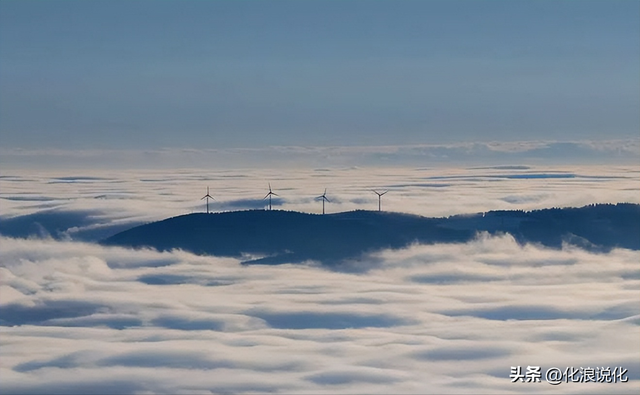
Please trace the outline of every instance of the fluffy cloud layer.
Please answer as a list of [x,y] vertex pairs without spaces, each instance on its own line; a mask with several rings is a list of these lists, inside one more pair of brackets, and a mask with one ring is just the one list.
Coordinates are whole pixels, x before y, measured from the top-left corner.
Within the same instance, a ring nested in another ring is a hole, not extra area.
[[[176,392],[393,393],[588,391],[634,393],[640,386],[637,331],[640,323],[638,251],[615,250],[607,254],[591,254],[578,249],[552,250],[517,245],[510,236],[484,237],[464,245],[415,246],[407,250],[382,252],[371,258],[385,263],[363,274],[333,272],[312,266],[243,267],[236,260],[196,256],[181,252],[136,251],[54,240],[2,239],[2,294],[3,392],[82,393]],[[630,383],[606,384],[510,384],[511,365],[567,366],[623,366],[629,370]]]
[[[483,393],[545,392],[558,393],[637,393],[640,388],[639,336],[640,252],[620,249],[599,255],[570,247],[558,250],[518,244],[508,235],[493,237],[482,235],[468,244],[416,246],[402,250],[378,252],[354,264],[372,267],[363,273],[331,271],[313,265],[243,266],[235,259],[197,256],[180,251],[164,252],[103,247],[85,242],[128,225],[204,208],[199,199],[208,183],[217,199],[215,209],[257,205],[268,179],[282,198],[279,207],[314,212],[321,206],[312,198],[327,186],[333,199],[331,210],[377,207],[377,198],[368,188],[390,188],[382,207],[432,216],[499,209],[575,205],[604,201],[638,201],[638,172],[624,167],[513,168],[481,169],[365,169],[276,171],[148,172],[73,172],[19,172],[3,175],[1,182],[4,235],[21,232],[29,238],[0,236],[0,293],[1,391],[5,393],[228,393],[251,392],[308,393]],[[625,367],[629,383],[563,383],[555,387],[546,383],[510,383],[510,366],[554,367]]]
[[64,229],[69,237],[85,240],[94,240],[137,223],[162,219],[187,213],[205,210],[205,202],[199,198],[205,195],[208,185],[215,200],[209,203],[213,211],[265,208],[268,202],[262,199],[268,191],[268,181],[279,196],[272,201],[275,208],[320,214],[323,205],[314,198],[326,189],[331,202],[327,204],[327,213],[360,209],[377,209],[378,198],[370,189],[390,190],[382,199],[382,210],[407,212],[427,216],[439,216],[507,209],[535,209],[552,207],[579,206],[595,203],[620,202],[640,203],[638,183],[640,176],[636,166],[527,166],[517,165],[473,168],[400,168],[276,169],[249,170],[191,169],[170,172],[158,170],[130,171],[34,171],[18,170],[7,172],[0,177],[0,200],[2,206],[0,234],[23,237],[36,232],[59,237],[57,230]]

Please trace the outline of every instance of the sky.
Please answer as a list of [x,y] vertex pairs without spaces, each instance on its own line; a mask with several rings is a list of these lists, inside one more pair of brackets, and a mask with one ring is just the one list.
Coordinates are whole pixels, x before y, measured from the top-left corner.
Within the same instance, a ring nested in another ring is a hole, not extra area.
[[4,149],[55,150],[192,148],[207,149],[263,148],[273,146],[377,146],[499,141],[637,139],[640,126],[640,5],[635,1],[245,1],[120,1],[0,1],[0,140]]

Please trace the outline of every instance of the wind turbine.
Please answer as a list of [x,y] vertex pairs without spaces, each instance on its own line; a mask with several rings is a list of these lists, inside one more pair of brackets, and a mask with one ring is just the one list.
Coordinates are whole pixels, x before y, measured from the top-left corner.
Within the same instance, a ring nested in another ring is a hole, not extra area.
[[381,209],[381,196],[387,193],[388,191],[388,190],[381,193],[380,193],[375,190],[371,190],[377,195],[378,195],[379,204],[378,205],[378,210],[380,213]]
[[272,195],[275,196],[280,196],[271,191],[272,190],[269,182],[269,191],[267,195],[263,198],[263,200],[267,199],[268,196],[269,200],[269,210],[272,210]]
[[209,187],[207,187],[207,193],[203,198],[202,196],[201,200],[206,199],[206,205],[207,215],[209,212],[209,199],[216,200],[210,195],[209,191]]
[[322,213],[324,216],[325,212],[325,201],[330,202],[330,201],[326,196],[326,189],[325,187],[324,193],[316,198],[317,199],[322,199],[322,209],[323,207]]

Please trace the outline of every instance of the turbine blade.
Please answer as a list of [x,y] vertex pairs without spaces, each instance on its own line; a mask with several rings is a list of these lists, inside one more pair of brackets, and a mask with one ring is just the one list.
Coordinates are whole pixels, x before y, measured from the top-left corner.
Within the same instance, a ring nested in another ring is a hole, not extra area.
[[390,192],[388,190],[384,192],[379,195],[381,196],[387,193],[388,192]]
[[275,193],[270,193],[275,196],[279,196],[279,195]]
[[268,194],[262,199],[264,200],[268,198],[270,194]]
[[330,201],[325,195],[324,198],[327,202],[331,202]]

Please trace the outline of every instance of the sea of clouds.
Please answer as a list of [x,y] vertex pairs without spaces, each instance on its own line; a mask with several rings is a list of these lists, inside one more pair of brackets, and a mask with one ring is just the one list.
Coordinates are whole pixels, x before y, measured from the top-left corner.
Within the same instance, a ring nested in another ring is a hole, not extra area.
[[[327,189],[327,212],[377,208],[377,196],[369,189],[390,190],[382,199],[383,209],[436,217],[498,209],[531,209],[611,202],[640,202],[640,172],[636,166],[515,166],[446,168],[341,168],[237,170],[3,170],[0,184],[0,393],[489,393],[637,393],[640,388],[640,252],[622,249],[596,254],[569,245],[560,250],[517,244],[510,235],[490,236],[482,234],[467,244],[415,245],[405,249],[380,251],[361,260],[376,262],[371,269],[356,273],[329,270],[319,265],[244,266],[235,258],[199,256],[181,251],[162,252],[100,246],[96,241],[134,225],[203,210],[206,187],[211,187],[211,210],[264,209],[268,182],[278,195],[273,208],[319,213],[322,204],[314,198]],[[544,383],[510,383],[511,366],[552,368],[619,367],[627,369],[627,383]]]

